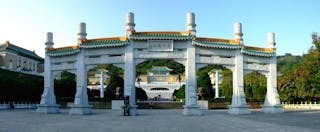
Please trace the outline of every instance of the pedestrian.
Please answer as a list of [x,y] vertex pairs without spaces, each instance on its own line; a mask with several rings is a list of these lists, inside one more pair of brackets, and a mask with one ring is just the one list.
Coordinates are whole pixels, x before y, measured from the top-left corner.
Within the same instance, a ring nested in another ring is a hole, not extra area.
[[154,105],[154,101],[151,99],[149,102],[149,108],[152,109],[153,109]]

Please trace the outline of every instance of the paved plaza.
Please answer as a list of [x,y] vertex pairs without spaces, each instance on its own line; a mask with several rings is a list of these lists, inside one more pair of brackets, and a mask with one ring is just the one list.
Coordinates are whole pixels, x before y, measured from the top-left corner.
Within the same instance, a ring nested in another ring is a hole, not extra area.
[[120,111],[100,109],[101,110],[94,109],[92,115],[68,115],[68,109],[62,109],[60,114],[44,114],[36,113],[35,110],[0,110],[0,132],[78,132],[82,131],[105,132],[251,132],[276,132],[320,132],[320,111],[286,111],[285,113],[277,114],[265,114],[254,110],[251,115],[229,115],[226,110],[205,110],[203,116],[182,116],[182,110],[139,110],[139,116],[134,116],[126,117],[122,116]]

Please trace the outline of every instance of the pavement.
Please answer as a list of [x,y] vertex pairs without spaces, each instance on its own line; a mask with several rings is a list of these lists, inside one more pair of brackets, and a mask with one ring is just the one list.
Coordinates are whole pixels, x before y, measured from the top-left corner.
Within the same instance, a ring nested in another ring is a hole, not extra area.
[[143,110],[139,110],[139,116],[121,116],[121,111],[106,109],[94,109],[92,115],[68,115],[68,109],[62,109],[60,114],[46,114],[36,113],[35,110],[0,110],[0,132],[85,132],[89,131],[96,132],[320,132],[320,111],[285,111],[285,113],[277,114],[266,114],[253,109],[251,115],[231,115],[227,113],[227,110],[203,110],[203,116],[186,116],[182,115],[182,110],[161,110],[157,109]]

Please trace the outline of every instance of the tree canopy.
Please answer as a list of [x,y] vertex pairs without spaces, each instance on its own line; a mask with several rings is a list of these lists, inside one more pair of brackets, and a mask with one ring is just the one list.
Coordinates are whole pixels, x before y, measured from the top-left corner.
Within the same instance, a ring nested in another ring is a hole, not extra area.
[[41,98],[41,95],[43,91],[43,84],[44,86],[43,80],[44,80],[42,76],[38,76],[26,74],[18,72],[11,71],[5,70],[0,68],[0,101],[2,104],[5,100],[7,104],[9,102],[7,101],[24,102],[39,102]]
[[319,69],[320,61],[320,49],[319,51],[320,45],[320,39],[316,33],[312,34],[313,43],[314,45],[312,46],[307,54],[304,54],[300,62],[297,64],[291,69],[287,71],[279,78],[278,79],[278,87],[280,95],[281,100],[284,101],[294,102],[297,101],[315,101],[319,99],[320,99],[320,67]]

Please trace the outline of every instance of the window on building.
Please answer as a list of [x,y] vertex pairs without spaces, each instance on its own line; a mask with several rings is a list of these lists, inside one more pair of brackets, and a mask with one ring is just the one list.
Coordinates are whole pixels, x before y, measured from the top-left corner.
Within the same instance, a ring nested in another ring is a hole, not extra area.
[[10,59],[9,68],[12,69],[13,68],[12,59]]

